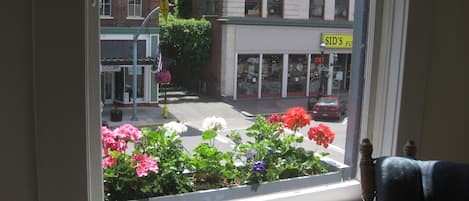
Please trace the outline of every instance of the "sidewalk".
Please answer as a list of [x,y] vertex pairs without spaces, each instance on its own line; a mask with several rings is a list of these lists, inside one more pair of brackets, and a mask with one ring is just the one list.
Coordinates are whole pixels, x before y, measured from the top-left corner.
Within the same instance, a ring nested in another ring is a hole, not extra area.
[[110,105],[105,105],[103,109],[102,116],[102,120],[107,122],[110,128],[114,128],[127,123],[131,124],[137,127],[149,127],[161,125],[168,122],[178,120],[170,112],[167,118],[163,118],[163,110],[162,106],[160,107],[145,107],[141,106],[137,107],[137,121],[132,121],[131,119],[133,112],[133,107],[118,107],[118,109],[122,110],[122,121],[116,122],[112,122],[110,116],[110,111],[114,108]]

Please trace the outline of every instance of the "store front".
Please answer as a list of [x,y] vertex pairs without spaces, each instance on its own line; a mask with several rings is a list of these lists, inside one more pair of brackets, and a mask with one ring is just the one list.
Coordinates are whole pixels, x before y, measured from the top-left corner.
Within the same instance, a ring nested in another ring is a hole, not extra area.
[[[228,54],[224,55],[221,83],[222,89],[221,94],[227,97],[232,96],[234,100],[251,99],[282,98],[301,98],[310,96],[329,95],[342,95],[347,93],[350,79],[351,47],[339,46],[331,46],[331,41],[335,42],[335,38],[321,48],[320,43],[327,40],[322,36],[347,37],[351,38],[351,29],[325,29],[303,28],[299,30],[292,30],[287,27],[270,27],[266,26],[258,27],[239,25],[230,25],[226,33],[236,37],[233,43],[226,43],[225,46],[233,48],[234,58]],[[288,40],[278,40],[284,37],[289,35]],[[341,41],[348,46],[349,41]],[[232,71],[229,66],[234,66]],[[332,35],[328,33],[336,33]]]
[[[133,65],[117,65],[115,64],[111,65],[107,64],[102,65],[101,82],[101,98],[104,104],[110,104],[129,105],[133,103]],[[143,105],[155,105],[158,101],[158,85],[155,80],[155,74],[152,70],[153,65],[147,64],[138,64],[136,70],[137,79],[136,86],[137,90],[136,103]]]
[[156,105],[158,102],[158,85],[155,80],[155,71],[154,58],[150,57],[151,53],[152,41],[147,37],[142,36],[142,40],[137,40],[137,64],[136,71],[133,70],[132,49],[133,41],[120,39],[121,40],[116,40],[117,36],[108,36],[113,40],[101,40],[101,98],[104,104],[133,105],[133,75],[135,74],[137,78],[136,87],[136,103],[143,105]]
[[[317,54],[238,54],[237,65],[236,94],[237,99],[249,99],[291,97],[299,97],[325,95],[333,95],[339,93],[348,91],[350,79],[350,62],[351,54],[338,54],[333,58],[335,54],[329,54],[325,55]],[[332,85],[329,86],[329,66],[332,67]],[[328,94],[328,88],[330,88],[332,94]],[[283,57],[287,58],[285,63]]]

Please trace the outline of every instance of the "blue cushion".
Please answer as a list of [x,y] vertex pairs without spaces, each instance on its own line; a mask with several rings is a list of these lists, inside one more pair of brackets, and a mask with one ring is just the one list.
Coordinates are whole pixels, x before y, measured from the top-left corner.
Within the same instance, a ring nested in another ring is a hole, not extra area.
[[376,193],[377,201],[424,201],[469,201],[469,165],[467,164],[439,161],[421,161],[400,157],[383,157],[376,160],[375,176],[377,186]]

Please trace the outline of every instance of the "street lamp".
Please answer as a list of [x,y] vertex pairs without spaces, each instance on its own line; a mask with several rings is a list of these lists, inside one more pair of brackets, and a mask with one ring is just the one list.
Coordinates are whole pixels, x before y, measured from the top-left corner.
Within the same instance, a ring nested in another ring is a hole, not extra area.
[[133,121],[137,121],[138,119],[136,115],[137,111],[137,105],[136,101],[137,95],[137,41],[140,34],[144,27],[148,22],[150,18],[150,16],[159,11],[161,7],[156,7],[147,15],[138,30],[135,34],[133,38],[133,81],[132,86],[133,98],[132,103],[133,101],[133,111],[131,119]]
[[[334,68],[336,68],[336,63],[338,56],[338,55],[335,51],[332,55],[333,63],[332,68],[331,66],[329,70],[330,75],[334,75],[335,71],[334,73]],[[339,87],[337,90],[337,96],[339,96],[340,89],[340,85],[338,85]],[[335,81],[333,80],[332,79],[334,79],[334,76],[330,76],[332,77],[331,80],[332,83],[333,82]],[[333,87],[331,83],[331,88]]]
[[321,57],[321,65],[319,74],[320,78],[318,97],[317,99],[318,99],[322,96],[323,90],[323,80],[325,76],[324,73],[325,73],[324,68],[324,50],[326,46],[327,45],[323,42],[320,43]]

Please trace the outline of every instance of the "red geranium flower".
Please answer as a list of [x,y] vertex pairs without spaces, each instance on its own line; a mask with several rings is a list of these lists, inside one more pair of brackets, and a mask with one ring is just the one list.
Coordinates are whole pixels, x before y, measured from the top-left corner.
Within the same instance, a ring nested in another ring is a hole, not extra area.
[[311,116],[301,107],[296,107],[288,109],[284,116],[282,118],[284,125],[288,128],[294,131],[305,126],[310,124],[311,118]]
[[326,148],[328,148],[328,145],[332,143],[335,137],[335,134],[331,131],[329,127],[323,124],[319,124],[318,126],[310,128],[308,132],[308,137],[310,140],[314,140],[318,145],[321,145],[325,147]]
[[282,118],[281,116],[277,114],[274,114],[270,116],[267,121],[269,124],[274,124],[280,122],[282,122]]

